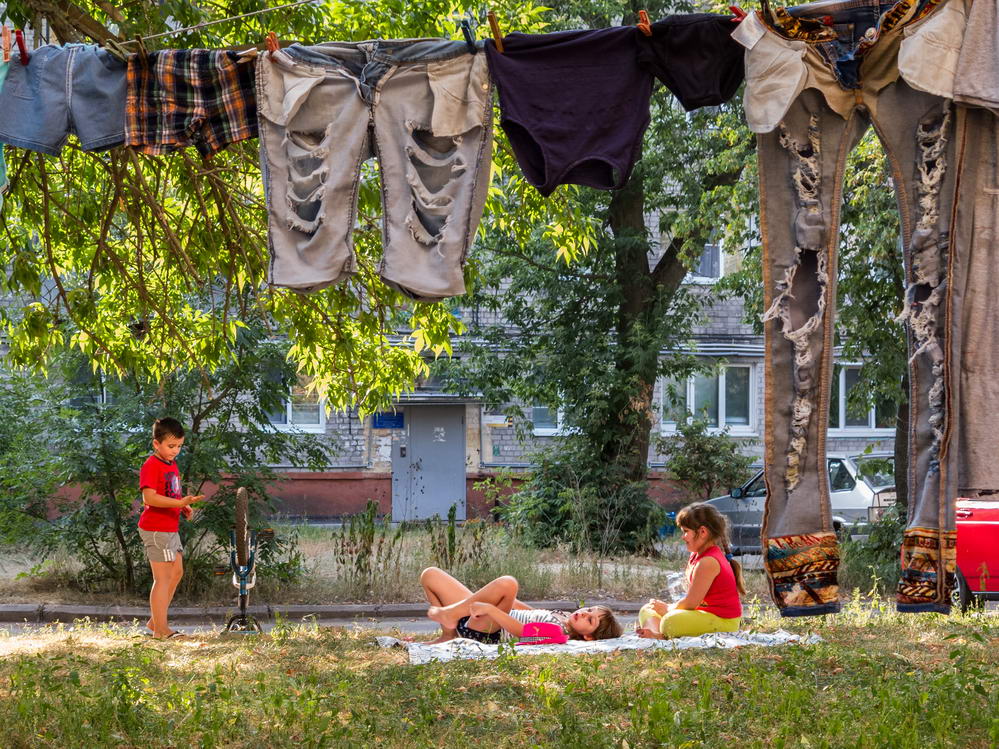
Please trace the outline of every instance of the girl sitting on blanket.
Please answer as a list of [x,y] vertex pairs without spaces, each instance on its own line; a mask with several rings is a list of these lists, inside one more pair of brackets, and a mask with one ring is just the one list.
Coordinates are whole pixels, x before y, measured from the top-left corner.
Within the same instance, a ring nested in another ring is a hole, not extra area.
[[703,503],[692,503],[678,512],[676,522],[682,531],[682,537],[690,554],[686,570],[687,592],[683,598],[671,604],[653,598],[640,610],[637,632],[641,637],[658,639],[700,635],[713,632],[733,632],[738,630],[742,613],[740,594],[745,594],[741,565],[733,559],[730,551],[727,519],[711,505]]
[[448,573],[436,567],[430,567],[421,572],[420,581],[430,605],[427,616],[440,624],[442,633],[433,643],[438,643],[461,637],[491,644],[515,640],[521,636],[525,624],[532,622],[547,622],[559,625],[571,639],[596,640],[620,637],[623,629],[607,606],[592,606],[579,609],[571,613],[544,609],[534,609],[517,599],[519,584],[513,576],[505,576],[495,579],[474,593]]

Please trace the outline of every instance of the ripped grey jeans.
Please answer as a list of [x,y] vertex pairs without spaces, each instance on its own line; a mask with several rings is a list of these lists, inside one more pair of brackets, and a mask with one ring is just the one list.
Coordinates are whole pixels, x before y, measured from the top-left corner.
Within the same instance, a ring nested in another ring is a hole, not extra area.
[[383,208],[383,256],[378,270],[386,284],[419,301],[435,301],[464,293],[463,264],[483,211],[490,175],[492,132],[491,84],[484,52],[472,55],[464,42],[434,39],[295,45],[260,57],[256,66],[261,158],[269,218],[270,280],[276,285],[309,292],[340,281],[357,269],[353,243],[362,162],[376,155],[380,165]]
[[907,324],[910,357],[909,520],[903,543],[898,608],[903,611],[948,611],[954,566],[953,502],[957,480],[953,450],[946,450],[947,394],[948,247],[954,187],[954,110],[950,100],[915,90],[900,77],[877,92],[857,90],[858,105],[844,116],[832,110],[820,89],[806,88],[793,102],[776,130],[758,135],[765,291],[766,473],[768,497],[763,530],[765,561],[775,601],[785,617],[838,612],[838,545],[832,523],[825,449],[832,369],[839,214],[846,157],[870,125],[875,127],[889,157],[900,211],[907,290],[902,317]]

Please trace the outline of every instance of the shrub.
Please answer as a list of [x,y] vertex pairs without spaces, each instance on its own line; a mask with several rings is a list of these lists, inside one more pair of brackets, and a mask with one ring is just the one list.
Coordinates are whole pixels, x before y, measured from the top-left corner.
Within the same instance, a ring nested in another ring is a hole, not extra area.
[[753,458],[742,454],[739,449],[745,444],[733,440],[728,433],[728,427],[719,432],[712,433],[705,418],[694,418],[689,420],[678,419],[676,435],[660,439],[658,443],[659,451],[666,456],[665,467],[687,491],[690,499],[694,501],[710,499],[718,487],[727,487],[741,484],[747,477]]
[[900,574],[899,552],[906,523],[905,509],[893,504],[881,518],[870,525],[868,538],[854,541],[848,537],[842,541],[841,548],[842,559],[839,574],[840,583],[845,587],[872,591],[882,594],[892,594],[897,587]]
[[650,549],[665,516],[664,511],[647,496],[647,483],[630,480],[623,467],[595,460],[586,441],[568,438],[556,448],[535,455],[536,468],[526,479],[520,490],[499,510],[515,535],[525,543],[540,548],[548,548],[562,542],[569,544],[573,551],[593,551],[602,555]]

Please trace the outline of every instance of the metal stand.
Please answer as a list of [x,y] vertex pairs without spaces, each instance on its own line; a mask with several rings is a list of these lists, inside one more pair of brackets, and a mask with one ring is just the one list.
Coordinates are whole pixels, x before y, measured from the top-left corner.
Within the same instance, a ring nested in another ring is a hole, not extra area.
[[257,550],[257,533],[253,530],[249,530],[249,555],[245,567],[237,563],[235,531],[230,531],[230,566],[233,572],[232,582],[239,590],[239,597],[240,613],[230,616],[223,632],[230,632],[246,634],[254,634],[261,633],[262,629],[256,619],[247,613],[248,590],[255,586],[255,561]]

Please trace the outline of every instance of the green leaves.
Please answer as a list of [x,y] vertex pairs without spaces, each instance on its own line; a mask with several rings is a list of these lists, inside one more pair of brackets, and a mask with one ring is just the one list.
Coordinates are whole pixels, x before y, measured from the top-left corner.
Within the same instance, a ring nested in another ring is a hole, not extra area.
[[[204,162],[191,150],[155,158],[119,149],[104,153],[82,153],[72,140],[58,158],[7,149],[13,179],[0,234],[0,291],[29,303],[0,312],[12,365],[43,371],[66,347],[84,353],[98,368],[158,383],[179,371],[198,371],[203,376],[233,362],[241,325],[264,326],[272,338],[290,340],[289,356],[294,368],[310,379],[332,408],[357,408],[364,413],[383,408],[427,371],[424,354],[451,355],[451,337],[464,329],[447,304],[417,304],[385,286],[377,275],[382,253],[380,183],[373,162],[363,168],[354,241],[358,272],[344,284],[305,296],[269,286],[266,214],[256,140],[235,144]],[[214,25],[148,43],[148,47],[222,47],[260,43],[268,30],[284,39],[311,42],[381,38],[460,37],[454,22],[466,8],[444,0],[425,2],[336,0]],[[550,256],[572,260],[591,245],[595,225],[565,199],[546,201],[524,182],[500,130],[495,157],[497,181],[491,190],[480,238],[498,226],[520,246],[551,226]],[[258,2],[240,0],[205,9],[177,0],[131,3],[118,9],[94,0],[78,3],[82,13],[69,18],[53,5],[17,0],[7,7],[11,17],[47,19],[63,41],[87,40],[100,25],[115,26],[124,37],[156,34],[178,24],[191,25],[260,9]],[[508,30],[535,31],[544,27],[544,9],[529,2],[508,0],[492,6]],[[474,283],[477,265],[473,258],[468,277]]]

